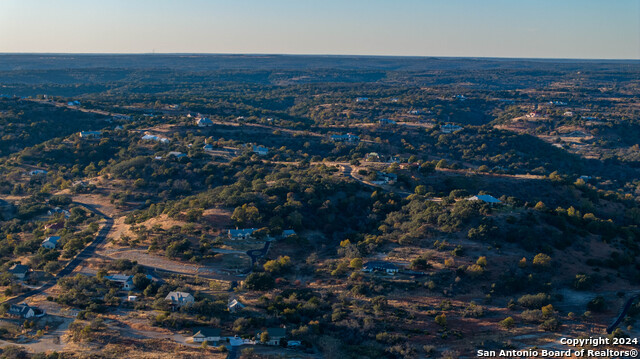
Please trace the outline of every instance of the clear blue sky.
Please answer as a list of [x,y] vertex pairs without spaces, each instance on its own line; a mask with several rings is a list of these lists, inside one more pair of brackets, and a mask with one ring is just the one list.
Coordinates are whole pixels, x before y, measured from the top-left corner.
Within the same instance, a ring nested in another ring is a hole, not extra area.
[[640,59],[640,0],[270,0],[0,0],[0,52],[113,53],[183,52],[188,53],[262,53],[451,56],[573,58],[623,58]]

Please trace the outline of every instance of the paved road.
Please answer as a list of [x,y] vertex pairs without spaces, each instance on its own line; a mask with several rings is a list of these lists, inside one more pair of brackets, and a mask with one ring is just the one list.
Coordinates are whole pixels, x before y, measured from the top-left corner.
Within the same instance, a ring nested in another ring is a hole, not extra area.
[[59,279],[71,273],[85,260],[93,256],[98,246],[100,246],[105,240],[113,225],[113,219],[95,208],[94,206],[82,203],[74,202],[74,204],[82,206],[99,216],[105,219],[105,223],[91,243],[87,246],[55,276],[38,288],[28,291],[6,301],[5,302],[13,304],[22,302],[29,297],[40,294],[57,284]]

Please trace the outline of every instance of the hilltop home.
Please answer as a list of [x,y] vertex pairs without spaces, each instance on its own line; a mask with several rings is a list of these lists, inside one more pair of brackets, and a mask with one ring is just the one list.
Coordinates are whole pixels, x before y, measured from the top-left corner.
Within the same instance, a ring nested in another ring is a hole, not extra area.
[[385,184],[394,184],[397,180],[397,175],[392,173],[378,172],[377,177],[378,177],[376,181],[372,181],[373,184],[378,184],[376,185]]
[[[280,345],[280,340],[286,338],[286,328],[267,328],[266,331],[269,337],[268,341],[267,341],[263,344],[275,346]],[[258,340],[259,342],[262,332],[258,332],[257,334],[256,332],[256,340]]]
[[359,141],[360,140],[359,136],[349,133],[348,133],[344,135],[332,135],[330,139],[334,142],[347,142],[354,143]]
[[229,312],[233,313],[237,311],[237,310],[241,310],[245,308],[245,305],[240,302],[236,299],[232,299],[228,304],[228,308]]
[[177,307],[181,307],[187,304],[190,304],[195,302],[195,298],[189,293],[183,292],[171,291],[165,298],[165,300],[170,301],[172,306]]
[[157,136],[149,134],[145,134],[142,138],[144,140],[149,140],[163,143],[167,143],[171,141],[167,138]]
[[396,124],[396,121],[384,118],[377,121],[381,124]]
[[79,132],[79,137],[82,138],[86,139],[91,138],[101,138],[102,134],[102,132],[100,131],[83,131]]
[[8,311],[9,315],[20,317],[25,319],[34,317],[38,318],[42,317],[47,313],[41,309],[36,307],[32,307],[24,303],[16,305],[11,305]]
[[221,334],[221,330],[218,328],[214,328],[203,327],[199,328],[193,328],[194,335],[193,333],[192,339],[194,343],[199,343],[206,342],[210,343],[214,342],[218,342],[222,340]]
[[448,134],[453,133],[462,129],[463,127],[453,124],[446,124],[441,126],[441,133]]
[[24,280],[29,271],[29,267],[26,265],[19,264],[15,264],[7,271],[10,273],[17,279],[22,280]]
[[29,175],[33,176],[40,175],[45,175],[49,172],[45,170],[36,169],[29,172]]
[[172,156],[179,159],[180,158],[187,157],[187,155],[181,152],[177,151],[172,151],[168,153],[168,157],[170,157]]
[[251,238],[253,233],[258,229],[255,228],[250,228],[246,229],[229,229],[228,231],[228,235],[229,239],[236,240],[241,239],[245,240]]
[[203,150],[206,151],[213,151],[214,149],[213,145],[209,144],[205,144],[203,147]]
[[117,274],[113,275],[105,276],[105,279],[109,280],[109,281],[121,284],[122,288],[122,290],[131,290],[135,287],[133,283],[133,276],[129,275],[120,274]]
[[201,117],[196,120],[196,125],[199,127],[208,127],[213,126],[213,121],[206,117]]
[[500,200],[490,195],[478,195],[470,197],[466,200],[473,201],[480,201],[491,204],[497,204],[502,203]]
[[381,261],[372,261],[365,263],[362,269],[363,272],[367,272],[382,271],[388,274],[394,274],[398,272],[399,268],[395,264],[387,262]]
[[252,151],[257,154],[260,155],[267,155],[268,153],[268,148],[267,148],[263,146],[259,145],[257,146],[253,146],[253,147]]
[[55,249],[60,238],[59,236],[49,236],[51,237],[47,237],[42,243],[41,246],[48,249]]

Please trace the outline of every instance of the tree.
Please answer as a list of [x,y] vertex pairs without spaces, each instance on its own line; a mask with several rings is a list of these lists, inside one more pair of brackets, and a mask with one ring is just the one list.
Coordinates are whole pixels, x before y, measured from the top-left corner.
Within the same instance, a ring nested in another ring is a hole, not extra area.
[[263,343],[267,343],[270,339],[268,332],[266,330],[262,332],[260,336],[260,341]]
[[134,286],[139,290],[142,290],[146,288],[150,283],[151,285],[151,280],[145,275],[141,273],[138,273],[133,276],[133,282]]
[[243,287],[247,289],[254,290],[268,290],[274,288],[275,284],[275,281],[271,275],[267,273],[251,273],[247,277],[243,283]]
[[363,262],[361,258],[355,258],[350,261],[350,267],[353,269],[358,270],[362,268],[363,266]]
[[436,324],[441,325],[439,326],[445,327],[447,326],[447,322],[446,315],[445,313],[441,313],[435,317],[435,320]]
[[500,321],[500,325],[504,328],[506,329],[510,329],[514,327],[515,325],[515,320],[510,316],[504,319],[505,320]]
[[418,195],[425,195],[427,193],[427,189],[426,186],[422,185],[418,185],[417,187],[416,185],[414,192]]
[[550,267],[551,263],[551,257],[543,253],[539,253],[534,257],[533,261],[533,265],[540,268],[546,268]]

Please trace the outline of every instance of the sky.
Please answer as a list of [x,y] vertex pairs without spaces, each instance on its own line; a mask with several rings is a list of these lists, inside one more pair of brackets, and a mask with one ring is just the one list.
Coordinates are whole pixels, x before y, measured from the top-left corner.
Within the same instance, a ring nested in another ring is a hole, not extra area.
[[417,56],[561,58],[640,59],[640,0],[216,0],[0,0],[0,53],[20,52],[57,53],[232,53],[372,55]]

